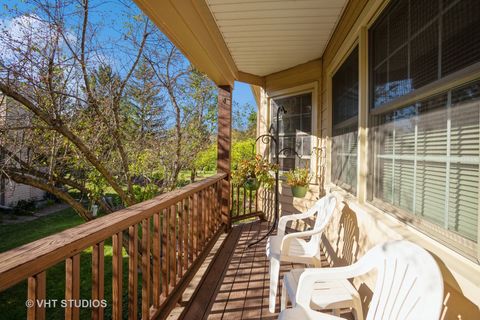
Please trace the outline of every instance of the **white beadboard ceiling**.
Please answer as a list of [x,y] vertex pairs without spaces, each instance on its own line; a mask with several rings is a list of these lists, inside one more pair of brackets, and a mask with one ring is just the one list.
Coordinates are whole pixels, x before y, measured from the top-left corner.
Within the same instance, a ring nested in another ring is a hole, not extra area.
[[339,20],[348,0],[206,0],[210,10],[217,24],[227,46],[237,66],[240,71],[256,75],[263,76],[286,69],[317,58],[321,56]]

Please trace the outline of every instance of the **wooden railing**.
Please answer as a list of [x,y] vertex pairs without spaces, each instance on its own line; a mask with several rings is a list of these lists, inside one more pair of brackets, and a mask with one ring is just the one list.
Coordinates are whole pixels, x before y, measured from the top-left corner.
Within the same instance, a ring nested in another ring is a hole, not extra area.
[[[92,261],[91,298],[98,301],[103,300],[105,295],[104,284],[104,243],[112,239],[112,319],[122,319],[122,312],[125,313],[122,298],[123,261],[126,257],[122,253],[123,247],[128,252],[128,261],[128,319],[136,319],[139,313],[142,319],[165,318],[177,303],[188,284],[224,228],[220,205],[229,201],[222,201],[221,183],[228,176],[222,172],[214,176],[133,206],[6,252],[0,255],[0,292],[28,278],[28,301],[40,301],[46,299],[46,270],[58,263],[65,262],[66,277],[65,292],[65,301],[80,300],[80,254],[92,247]],[[35,303],[27,309],[27,319],[45,319],[45,304]],[[67,304],[65,311],[65,319],[79,319],[79,309],[74,303],[71,307]],[[92,319],[104,319],[104,306],[92,306]],[[141,294],[141,306],[137,305]],[[139,284],[139,269],[142,277]]]
[[258,197],[258,190],[248,190],[242,186],[234,186],[232,183],[231,189],[231,193],[230,210],[232,222],[234,222],[259,216],[263,216],[262,210],[259,210]]

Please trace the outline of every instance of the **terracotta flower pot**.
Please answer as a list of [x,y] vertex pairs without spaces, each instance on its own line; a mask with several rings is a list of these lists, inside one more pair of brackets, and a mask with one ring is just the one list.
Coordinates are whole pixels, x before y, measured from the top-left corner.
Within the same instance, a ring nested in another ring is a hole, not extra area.
[[291,192],[292,190],[293,197],[300,198],[304,198],[308,190],[308,187],[306,186],[291,186]]

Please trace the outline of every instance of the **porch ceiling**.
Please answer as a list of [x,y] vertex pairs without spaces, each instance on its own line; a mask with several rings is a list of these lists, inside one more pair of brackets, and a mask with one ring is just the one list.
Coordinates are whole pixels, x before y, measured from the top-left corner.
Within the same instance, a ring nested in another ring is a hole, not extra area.
[[264,76],[290,68],[321,57],[328,42],[340,18],[348,0],[154,0],[134,0],[140,7],[200,71],[205,73],[219,85],[232,85],[237,80],[260,86],[264,86]]
[[321,56],[339,20],[348,0],[205,0],[211,12],[234,61],[239,71],[259,76],[263,76],[290,68],[317,58]]

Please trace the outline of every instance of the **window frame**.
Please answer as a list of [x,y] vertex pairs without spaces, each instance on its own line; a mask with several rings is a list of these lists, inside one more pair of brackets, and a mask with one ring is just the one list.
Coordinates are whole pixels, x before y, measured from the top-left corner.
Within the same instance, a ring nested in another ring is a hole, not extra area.
[[[310,156],[303,159],[309,159],[309,170],[313,177],[310,183],[313,184],[318,184],[319,179],[318,160],[317,154],[313,151],[318,147],[318,119],[318,81],[312,82],[301,85],[284,89],[276,90],[268,93],[267,104],[267,132],[273,120],[272,117],[273,112],[272,106],[272,102],[277,99],[286,98],[309,93],[311,94],[312,103],[311,124],[310,122],[311,132],[308,136],[310,137]],[[270,140],[266,145],[266,149],[269,159],[272,160],[272,155],[270,150],[271,146]]]

